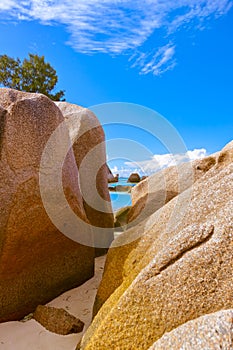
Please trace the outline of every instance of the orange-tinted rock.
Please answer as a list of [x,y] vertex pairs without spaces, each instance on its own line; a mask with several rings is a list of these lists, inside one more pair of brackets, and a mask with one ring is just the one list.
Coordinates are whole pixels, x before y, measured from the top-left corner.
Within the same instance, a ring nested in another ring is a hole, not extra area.
[[82,332],[84,326],[83,322],[67,312],[66,310],[60,308],[56,308],[47,306],[39,305],[36,309],[33,315],[33,318],[49,331],[62,335],[65,335]]
[[[116,279],[110,271],[118,266],[120,271],[123,263],[123,257],[127,256],[130,252],[137,244],[146,223],[145,219],[147,219],[154,213],[179,194],[183,192],[190,187],[209,170],[216,164],[216,159],[219,155],[218,154],[192,162],[182,164],[176,167],[170,167],[149,177],[148,177],[132,188],[132,207],[127,210],[127,215],[124,216],[124,226],[133,229],[128,232],[135,236],[132,243],[130,242],[124,241],[124,235],[118,238],[119,246],[121,243],[120,238],[124,246],[116,248],[113,245],[108,254],[106,265],[106,272],[98,290],[94,307],[95,314],[101,306],[122,281],[122,277]],[[180,211],[182,212],[182,202],[178,199],[177,203]],[[123,276],[123,272],[118,271],[117,276]],[[105,283],[108,279],[109,283]]]
[[[79,285],[87,280],[93,275],[94,255],[94,249],[77,243],[64,236],[54,225],[48,216],[43,206],[39,185],[39,170],[42,153],[47,142],[53,132],[63,120],[61,112],[53,102],[43,95],[19,92],[11,89],[0,89],[0,117],[1,123],[0,146],[0,282],[0,321],[17,319],[33,311],[38,304],[43,304],[50,300],[64,291]],[[72,149],[70,150],[63,166],[63,182],[64,192],[71,208],[80,219],[87,222],[78,180],[78,171]],[[57,154],[62,146],[62,139],[55,139],[53,151]],[[56,190],[48,184],[48,194],[56,197]],[[63,208],[56,201],[58,215],[62,218]],[[82,228],[80,224],[80,235],[82,235]],[[46,175],[47,169],[42,169]]]
[[217,162],[207,171],[188,188],[167,203],[142,222],[125,232],[114,241],[108,254],[103,278],[97,295],[95,311],[102,305],[85,335],[81,345],[81,349],[90,350],[107,350],[113,347],[127,350],[136,349],[147,350],[166,333],[176,329],[187,322],[208,314],[233,307],[232,277],[233,273],[233,215],[233,193],[232,189],[233,173],[233,163],[227,158],[222,163]]

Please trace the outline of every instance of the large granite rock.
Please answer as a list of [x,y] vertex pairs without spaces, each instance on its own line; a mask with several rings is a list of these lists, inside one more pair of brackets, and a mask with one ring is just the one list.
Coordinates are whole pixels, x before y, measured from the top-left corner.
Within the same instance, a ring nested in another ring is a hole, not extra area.
[[[93,276],[94,260],[94,249],[77,243],[63,235],[54,225],[48,216],[42,202],[39,184],[39,170],[42,153],[47,142],[53,132],[63,120],[63,116],[57,106],[44,95],[25,93],[10,89],[0,89],[0,305],[0,321],[12,320],[20,318],[34,310],[37,305],[45,303],[64,291],[77,286]],[[64,192],[69,205],[82,222],[88,222],[83,205],[78,178],[78,171],[72,149],[70,150],[63,165],[63,182]],[[53,202],[58,216],[62,218],[64,208],[56,200],[56,189],[51,181],[44,190]],[[63,146],[63,139],[55,138],[52,150],[54,157],[59,153]],[[45,174],[50,171],[48,163],[41,171]],[[78,234],[84,234],[81,224]],[[92,237],[91,230],[84,232]]]
[[[62,112],[67,124],[73,144],[73,148],[76,161],[79,170],[80,180],[80,184],[82,192],[85,211],[90,222],[93,226],[95,237],[95,246],[98,248],[108,248],[113,239],[113,231],[114,219],[111,206],[108,185],[108,168],[106,164],[105,136],[102,127],[94,114],[90,110],[65,102],[58,102],[56,103]],[[98,230],[98,227],[106,229],[104,230]]]
[[115,240],[108,254],[103,279],[96,298],[95,307],[96,315],[91,326],[86,333],[81,345],[81,349],[89,350],[108,349],[113,347],[121,349],[147,349],[165,334],[188,322],[204,315],[233,307],[233,292],[232,288],[233,264],[233,228],[232,224],[233,202],[232,182],[233,178],[232,148],[228,149],[227,157],[221,155],[225,150],[215,157],[215,162],[201,161],[204,169],[208,168],[200,178],[195,181],[193,185],[182,192],[138,225],[128,230]]
[[177,166],[170,167],[152,175],[145,179],[132,189],[132,207],[129,213],[128,218],[131,225],[135,225],[148,217],[180,193],[191,187],[193,183],[202,177],[210,168],[216,164],[216,159],[217,155],[213,155],[208,157],[188,163],[184,163]]
[[[127,209],[127,214],[124,218],[124,230],[127,228],[133,227],[133,231],[128,232],[134,232],[135,239],[130,239],[122,244],[120,239],[117,245],[124,245],[120,248],[115,248],[113,244],[108,254],[106,266],[109,266],[99,288],[94,306],[94,313],[95,315],[105,301],[112,293],[122,280],[121,278],[117,278],[110,272],[116,269],[116,266],[119,266],[118,272],[122,277],[122,265],[125,260],[120,258],[121,256],[125,257],[135,246],[139,242],[137,238],[141,236],[147,223],[148,222],[144,220],[149,217],[172,199],[189,188],[209,170],[216,164],[219,153],[193,162],[181,164],[176,167],[170,167],[147,178],[131,189],[132,202],[132,206]],[[182,212],[183,209],[182,199],[178,199],[177,204]],[[106,280],[110,281],[106,289]]]
[[188,322],[172,331],[164,334],[164,336],[157,341],[149,350],[178,350],[182,349],[187,350],[220,350],[222,349],[229,350],[233,348],[233,310],[225,310],[203,316]]

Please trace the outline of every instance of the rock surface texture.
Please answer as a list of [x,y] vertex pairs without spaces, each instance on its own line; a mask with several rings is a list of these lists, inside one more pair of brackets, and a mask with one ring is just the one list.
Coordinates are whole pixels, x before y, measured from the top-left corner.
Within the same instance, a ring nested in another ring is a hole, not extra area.
[[[63,235],[53,224],[44,208],[39,185],[39,173],[41,158],[44,148],[54,131],[64,120],[63,116],[60,110],[53,102],[43,95],[19,92],[11,89],[0,89],[0,321],[12,320],[20,318],[34,310],[38,304],[44,304],[63,292],[81,284],[91,277],[94,269],[94,248],[77,243]],[[76,158],[71,148],[67,155],[62,170],[62,182],[65,196],[71,209],[82,222],[93,223],[96,219],[83,202],[80,186],[78,169],[76,164],[77,160],[78,148],[76,148]],[[56,219],[63,220],[64,228],[68,221],[63,216],[66,206],[59,203],[57,190],[52,181],[45,184],[45,193],[53,205],[56,215]],[[63,151],[64,136],[61,131],[60,136],[55,138],[51,147],[51,160]],[[96,133],[88,141],[84,138],[80,145],[80,155],[93,144],[94,137],[103,140],[103,133],[97,125]],[[84,232],[81,224],[75,228],[78,235],[90,237],[93,244],[93,232],[90,224]],[[107,176],[103,180],[104,174],[99,175],[99,189],[105,192],[100,194],[107,197],[105,187]],[[41,172],[46,175],[50,170],[50,162],[42,167]],[[91,176],[86,172],[86,183],[91,186],[89,180]],[[111,225],[111,214],[107,224]],[[103,149],[99,156],[103,158]],[[100,216],[100,221],[102,225],[102,216]],[[67,129],[67,138],[70,138]],[[96,119],[93,123],[95,128]],[[85,181],[82,177],[81,182]]]
[[[200,317],[223,310],[233,308],[233,291],[232,287],[233,265],[233,165],[232,160],[233,148],[229,145],[218,154],[210,158],[209,157],[191,165],[192,182],[185,171],[181,173],[182,192],[175,188],[176,196],[160,208],[156,208],[148,217],[137,225],[125,232],[114,241],[108,254],[103,279],[97,294],[94,309],[95,317],[92,324],[85,335],[80,348],[87,350],[123,349],[125,350],[148,349],[161,339],[165,333],[179,331],[179,327],[188,326],[187,321],[202,322]],[[228,317],[226,329],[230,328]],[[184,349],[197,349],[194,347],[184,347]],[[174,349],[168,346],[160,349]],[[171,182],[170,187],[173,192],[174,187]],[[170,172],[175,170],[167,169],[166,174]],[[214,349],[221,349],[220,345]]]
[[233,310],[224,310],[218,312],[200,317],[194,320],[190,321],[179,327],[169,333],[167,333],[154,344],[149,350],[178,350],[182,349],[187,350],[205,350],[229,350],[233,348]]
[[[112,212],[108,187],[108,168],[106,164],[105,136],[101,125],[96,117],[91,111],[73,104],[65,102],[57,102],[56,104],[61,110],[67,124],[73,144],[73,149],[77,165],[79,170],[80,182],[83,198],[83,203],[87,217],[94,230],[95,236],[95,246],[101,248],[108,248],[113,239],[113,232],[114,218]],[[98,227],[106,229],[102,232],[98,229]]]
[[78,333],[82,332],[84,325],[82,321],[71,315],[65,310],[60,308],[56,308],[47,306],[39,305],[36,309],[33,315],[33,318],[48,330],[51,332],[56,333],[62,335],[66,335],[74,333]]

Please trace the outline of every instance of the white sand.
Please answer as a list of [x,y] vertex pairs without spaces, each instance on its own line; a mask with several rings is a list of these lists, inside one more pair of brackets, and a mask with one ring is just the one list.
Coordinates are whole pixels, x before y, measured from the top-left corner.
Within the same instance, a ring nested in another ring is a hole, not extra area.
[[48,305],[59,308],[64,308],[71,314],[81,319],[86,324],[82,333],[81,333],[64,336],[55,334],[48,331],[33,319],[25,322],[20,322],[16,321],[12,322],[8,322],[0,324],[0,349],[3,350],[74,350],[79,342],[88,326],[90,325],[92,317],[92,308],[97,290],[99,284],[102,276],[106,256],[95,258],[95,276],[84,284],[79,287],[64,293],[46,305]]

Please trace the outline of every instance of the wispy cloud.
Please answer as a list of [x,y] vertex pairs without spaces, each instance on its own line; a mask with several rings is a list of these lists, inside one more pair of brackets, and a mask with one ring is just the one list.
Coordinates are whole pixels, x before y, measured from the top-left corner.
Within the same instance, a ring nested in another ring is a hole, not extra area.
[[[124,53],[135,57],[132,66],[139,68],[141,73],[158,75],[174,67],[175,63],[174,56],[175,52],[174,33],[178,28],[192,26],[204,28],[206,20],[210,17],[218,17],[227,13],[232,5],[232,0],[137,0],[47,0],[0,0],[0,18],[8,19],[29,20],[37,20],[44,24],[64,24],[70,34],[69,45],[79,52],[87,54],[102,53],[116,55]],[[159,29],[164,31],[163,39],[168,41],[158,47],[152,41],[152,52],[147,51],[145,44]],[[132,55],[137,52],[136,57]]]
[[119,168],[115,166],[111,169],[114,174],[118,173],[122,177],[128,177],[131,173],[136,172],[142,175],[150,175],[168,167],[172,166],[176,166],[179,164],[190,161],[203,158],[208,155],[206,149],[202,148],[203,149],[196,149],[187,151],[185,154],[172,154],[154,155],[151,159],[143,161],[137,162],[125,162],[125,166]]
[[158,50],[154,50],[148,54],[143,53],[139,53],[138,56],[134,55],[135,60],[131,67],[138,67],[140,68],[140,72],[141,74],[145,74],[152,73],[152,74],[157,76],[171,69],[173,69],[176,64],[176,61],[174,57],[175,55],[175,47],[176,46],[171,43],[170,43],[166,45],[157,49]]

